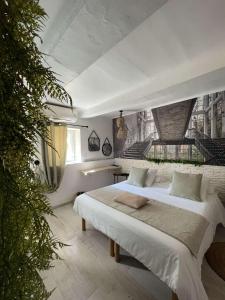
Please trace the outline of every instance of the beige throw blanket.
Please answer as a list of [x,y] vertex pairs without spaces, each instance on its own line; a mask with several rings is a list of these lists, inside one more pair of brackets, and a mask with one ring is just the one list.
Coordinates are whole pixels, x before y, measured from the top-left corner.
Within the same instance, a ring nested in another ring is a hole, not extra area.
[[187,210],[183,209],[170,205],[159,202],[152,199],[149,199],[148,203],[144,206],[142,208],[136,209],[114,201],[115,198],[124,193],[124,191],[109,186],[92,191],[86,193],[96,200],[97,200],[115,209],[141,221],[171,236],[175,238],[184,244],[191,252],[195,257],[198,254],[202,239],[207,228],[209,224],[207,220],[200,215]]

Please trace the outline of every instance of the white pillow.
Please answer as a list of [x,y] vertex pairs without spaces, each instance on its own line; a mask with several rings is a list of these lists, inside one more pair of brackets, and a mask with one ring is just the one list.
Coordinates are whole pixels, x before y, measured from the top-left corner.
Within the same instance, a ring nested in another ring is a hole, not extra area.
[[148,170],[147,168],[140,168],[132,167],[130,171],[129,178],[128,176],[127,183],[129,184],[141,187],[144,187],[147,174]]
[[148,171],[145,182],[145,187],[149,187],[152,186],[153,182],[154,183],[157,173],[157,169],[148,169]]
[[[210,181],[210,178],[204,175],[202,177],[200,192],[200,195],[201,201],[206,201],[208,193],[209,194],[211,194],[215,192],[215,190],[213,186]],[[171,183],[168,188],[168,190],[167,190],[169,194],[170,194],[172,187],[172,183]]]
[[209,178],[203,175],[201,184],[200,195],[202,201],[205,201],[210,191],[210,182]]
[[181,173],[181,172],[174,171],[173,176],[170,193],[168,194],[175,196],[183,198],[185,198],[196,201],[202,201],[200,193],[201,187],[202,178],[202,174]]
[[155,183],[160,183],[172,181],[171,180],[169,176],[161,175],[156,175],[155,179]]
[[172,189],[172,183],[170,183],[168,188],[167,189],[168,194],[170,194],[170,193]]

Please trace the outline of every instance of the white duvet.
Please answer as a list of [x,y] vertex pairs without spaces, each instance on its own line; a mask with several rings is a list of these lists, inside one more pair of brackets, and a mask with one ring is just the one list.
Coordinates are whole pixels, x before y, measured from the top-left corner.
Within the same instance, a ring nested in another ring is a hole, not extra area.
[[186,246],[174,238],[140,221],[109,207],[85,194],[83,194],[76,198],[74,208],[77,213],[91,223],[94,227],[114,240],[123,248],[142,263],[171,288],[177,295],[180,300],[204,300],[208,299],[201,280],[201,266],[204,255],[213,240],[217,224],[222,223],[225,227],[225,210],[222,204],[215,194],[208,195],[204,202],[198,202],[178,197],[170,196],[168,192],[168,188],[157,187],[155,186],[142,188],[130,185],[125,182],[121,182],[112,186],[119,189],[154,199],[161,202],[166,203],[195,212],[203,216],[208,220],[210,224],[203,238],[200,250],[197,259],[192,255]]

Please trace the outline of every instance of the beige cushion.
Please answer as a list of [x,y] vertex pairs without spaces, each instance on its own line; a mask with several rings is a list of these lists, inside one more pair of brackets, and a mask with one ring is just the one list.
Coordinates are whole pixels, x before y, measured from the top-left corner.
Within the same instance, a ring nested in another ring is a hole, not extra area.
[[142,207],[147,203],[148,199],[144,197],[137,195],[126,192],[125,192],[114,198],[115,199],[113,200],[119,203],[121,203],[130,207],[138,209],[138,208]]
[[143,187],[145,184],[145,182],[148,170],[147,168],[138,168],[132,167],[128,178],[127,183],[133,185]]
[[211,194],[215,193],[215,188],[211,182],[210,178],[204,175],[203,174],[202,179],[200,193],[201,199],[202,201],[206,201],[209,194]]
[[155,178],[155,183],[163,183],[171,181],[171,177],[170,176],[160,175],[157,174]]
[[145,186],[148,187],[152,186],[152,185],[154,182],[156,177],[157,171],[157,169],[149,169],[147,173],[146,179],[145,182]]
[[173,179],[172,181],[170,194],[176,196],[193,200],[197,201],[201,201],[200,193],[202,177],[202,174],[195,174],[179,173],[181,172],[174,171],[173,175]]

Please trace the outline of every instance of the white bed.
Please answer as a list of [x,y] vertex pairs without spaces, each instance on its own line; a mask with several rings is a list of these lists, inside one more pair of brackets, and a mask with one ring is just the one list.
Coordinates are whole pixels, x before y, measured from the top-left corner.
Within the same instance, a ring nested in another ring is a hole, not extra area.
[[133,256],[141,262],[172,289],[177,295],[180,300],[204,300],[208,299],[201,280],[201,266],[204,255],[213,240],[217,224],[222,223],[225,227],[225,210],[222,204],[215,194],[209,194],[203,203],[169,195],[168,186],[162,187],[155,186],[142,188],[127,184],[126,182],[116,183],[113,187],[136,194],[141,195],[166,203],[195,212],[203,216],[208,220],[210,224],[203,238],[199,253],[197,259],[192,255],[186,246],[174,238],[142,222],[112,208],[92,198],[85,193],[76,198],[74,209],[80,216],[88,221],[97,229],[112,239]]

